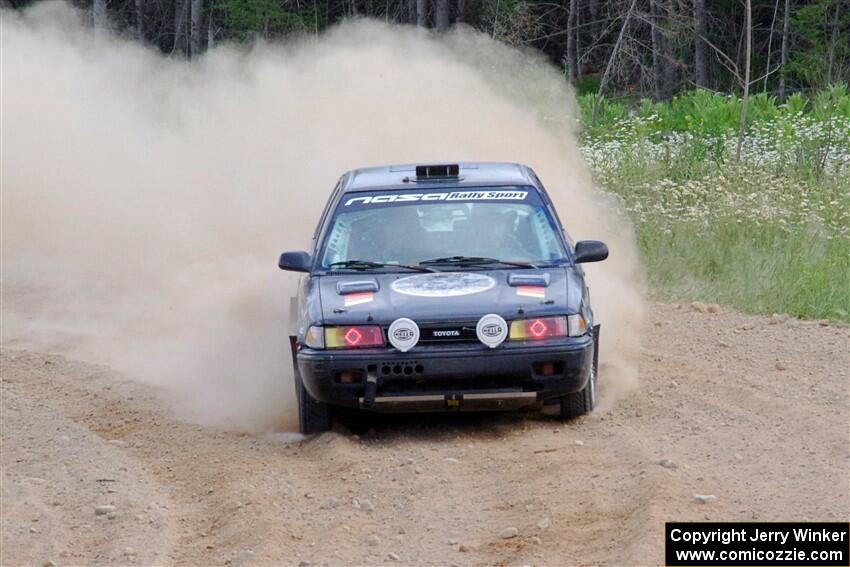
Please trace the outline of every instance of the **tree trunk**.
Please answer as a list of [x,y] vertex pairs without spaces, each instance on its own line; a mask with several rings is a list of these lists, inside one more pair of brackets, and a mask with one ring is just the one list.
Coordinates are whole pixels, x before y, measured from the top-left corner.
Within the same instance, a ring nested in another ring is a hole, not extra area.
[[448,29],[449,25],[449,0],[437,0],[435,19],[435,27],[438,32],[442,32]]
[[577,72],[576,37],[577,33],[576,18],[577,20],[577,0],[570,0],[570,4],[567,27],[567,46],[566,55],[567,73],[568,79],[572,84],[576,84]]
[[207,50],[213,49],[215,45],[215,34],[214,21],[212,13],[209,13],[207,20]]
[[457,0],[457,7],[456,22],[460,23],[465,21],[465,7],[466,3],[465,0]]
[[203,0],[191,0],[190,36],[190,55],[193,59],[201,55],[201,43],[203,11]]
[[790,21],[790,0],[785,0],[785,8],[783,20],[783,27],[781,47],[780,66],[780,76],[778,90],[778,95],[780,102],[784,102],[786,97],[785,76],[785,66],[787,61],[788,51],[789,19]]
[[650,0],[651,34],[652,56],[654,83],[654,91],[656,100],[662,100],[666,99],[666,91],[664,83],[665,73],[663,67],[665,63],[662,56],[663,40],[660,32],[658,26],[661,20],[658,0]]
[[705,2],[705,0],[694,0],[694,14],[696,38],[695,38],[694,61],[695,82],[698,88],[707,88],[709,83],[708,76],[708,72],[707,47],[704,40],[707,32]]
[[632,0],[615,44],[606,66],[605,70],[601,79],[598,91],[594,101],[591,120],[591,126],[595,126],[595,120],[602,94],[609,80],[613,65],[623,40],[626,31],[629,25],[637,0]]
[[576,82],[581,81],[582,77],[581,48],[581,9],[578,0],[576,0],[575,22],[574,25],[575,29],[573,35],[575,43],[575,58],[576,64],[575,68]]
[[145,29],[144,25],[145,23],[144,19],[145,13],[145,0],[135,0],[136,35],[137,40],[141,42],[145,42]]
[[[665,91],[665,95],[667,99],[671,98],[675,90],[679,65],[678,60],[674,52],[671,48],[671,43],[666,35],[662,34],[662,56],[663,83]],[[678,15],[676,10],[678,3],[676,0],[667,0],[667,17],[668,21],[676,21]]]
[[421,27],[427,27],[427,20],[429,4],[428,0],[416,0],[417,25]]
[[407,0],[407,22],[410,24],[417,24],[417,0]]
[[751,67],[752,35],[752,9],[751,0],[746,0],[745,7],[745,24],[746,28],[745,33],[746,40],[745,51],[745,72],[743,84],[743,94],[739,119],[739,128],[736,147],[736,161],[740,161],[742,145],[746,121],[749,91]]
[[767,47],[767,58],[765,68],[765,73],[763,87],[763,91],[766,92],[768,83],[769,75],[771,74],[770,67],[772,52],[772,42],[774,34],[775,25],[777,17],[780,0],[776,0],[774,10],[772,21],[770,29]]
[[174,27],[174,39],[172,49],[172,53],[181,52],[185,54],[186,50],[185,40],[186,36],[186,9],[188,6],[188,0],[175,0]]
[[840,10],[842,9],[841,2],[837,2],[835,7],[834,18],[832,24],[832,29],[830,45],[828,53],[827,82],[827,86],[831,86],[833,81],[833,72],[835,57],[835,53],[838,37],[838,19]]
[[107,13],[106,0],[94,0],[92,6],[92,19],[93,25],[96,31],[101,31],[106,29],[108,24]]

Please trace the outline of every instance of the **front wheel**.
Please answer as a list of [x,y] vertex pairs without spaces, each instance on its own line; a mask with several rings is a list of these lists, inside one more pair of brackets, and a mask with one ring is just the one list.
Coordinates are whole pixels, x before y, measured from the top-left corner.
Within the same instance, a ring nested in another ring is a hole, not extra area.
[[317,400],[311,396],[305,387],[300,377],[296,371],[295,381],[299,415],[299,429],[300,433],[306,435],[325,432],[330,430],[333,425],[332,407]]
[[587,383],[583,389],[577,392],[568,394],[560,398],[560,416],[562,420],[569,420],[586,414],[592,411],[596,405],[597,395],[598,356],[600,328],[598,325],[593,328],[594,334],[594,349],[591,367],[591,373]]
[[297,363],[296,348],[296,337],[290,335],[290,343],[296,399],[298,405],[299,421],[299,433],[306,435],[324,432],[330,430],[333,425],[333,415],[331,406],[323,403],[312,397],[304,386]]
[[591,374],[586,385],[582,390],[562,396],[560,399],[560,416],[562,420],[569,420],[591,412],[595,406],[596,400],[596,370],[595,365],[591,369]]

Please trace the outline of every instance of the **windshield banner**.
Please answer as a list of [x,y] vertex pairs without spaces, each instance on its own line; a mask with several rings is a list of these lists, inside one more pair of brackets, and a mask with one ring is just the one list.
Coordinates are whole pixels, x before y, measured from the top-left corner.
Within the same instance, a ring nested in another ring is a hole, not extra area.
[[388,205],[418,202],[425,202],[429,203],[436,202],[495,201],[528,201],[532,193],[526,190],[487,189],[485,190],[450,191],[406,193],[394,192],[379,192],[368,194],[358,194],[354,196],[348,195],[344,197],[343,206],[347,208],[358,208],[379,205]]

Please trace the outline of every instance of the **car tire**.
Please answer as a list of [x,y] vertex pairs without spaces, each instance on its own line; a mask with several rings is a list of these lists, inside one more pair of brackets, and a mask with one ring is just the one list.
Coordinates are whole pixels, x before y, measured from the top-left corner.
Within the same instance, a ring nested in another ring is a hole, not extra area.
[[333,427],[333,415],[331,406],[317,400],[310,395],[297,372],[295,378],[299,417],[299,429],[300,433],[306,435],[320,433],[328,431]]
[[594,409],[597,399],[598,340],[599,332],[599,328],[594,328],[594,352],[590,376],[584,388],[580,391],[568,394],[560,398],[560,418],[563,420],[570,420],[589,413]]
[[585,414],[591,412],[595,405],[596,389],[596,374],[595,369],[592,369],[590,377],[585,387],[580,391],[568,394],[560,398],[560,416],[562,420],[570,420]]
[[293,374],[295,386],[296,401],[298,405],[299,433],[306,435],[329,431],[333,425],[333,414],[331,406],[323,403],[312,397],[304,386],[297,363],[296,348],[296,337],[290,337],[291,354],[293,366]]

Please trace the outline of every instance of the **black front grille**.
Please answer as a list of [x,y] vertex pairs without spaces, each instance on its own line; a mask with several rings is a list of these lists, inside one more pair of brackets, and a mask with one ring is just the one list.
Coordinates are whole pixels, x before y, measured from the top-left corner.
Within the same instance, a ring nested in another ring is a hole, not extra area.
[[425,324],[420,327],[420,337],[419,344],[427,345],[432,344],[459,343],[474,343],[479,342],[476,332],[476,322],[460,322],[458,323],[432,324]]

